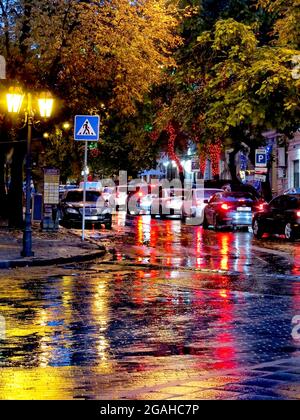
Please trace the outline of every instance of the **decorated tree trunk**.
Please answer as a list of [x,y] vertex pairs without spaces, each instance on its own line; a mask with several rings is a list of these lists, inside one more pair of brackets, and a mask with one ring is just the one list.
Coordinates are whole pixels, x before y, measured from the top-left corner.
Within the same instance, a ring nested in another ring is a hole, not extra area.
[[218,141],[215,143],[210,145],[210,156],[212,164],[212,174],[214,179],[218,179],[220,175],[220,165],[221,147],[221,143],[222,142]]
[[168,144],[168,155],[171,160],[175,161],[176,164],[178,169],[180,179],[183,184],[184,182],[184,169],[180,161],[180,160],[175,151],[175,145],[176,137],[177,137],[175,129],[171,121],[167,127],[167,131],[169,135]]

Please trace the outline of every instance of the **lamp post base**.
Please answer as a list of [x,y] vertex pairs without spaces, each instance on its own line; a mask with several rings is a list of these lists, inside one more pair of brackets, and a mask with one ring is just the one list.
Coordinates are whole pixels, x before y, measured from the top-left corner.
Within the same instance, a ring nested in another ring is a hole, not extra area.
[[34,252],[32,250],[32,233],[31,229],[27,229],[29,230],[25,230],[23,236],[23,249],[21,253],[21,256],[24,257],[32,257],[34,256]]
[[29,252],[29,253],[22,251],[21,254],[21,256],[25,258],[28,257],[34,257],[35,253],[34,255],[34,252]]

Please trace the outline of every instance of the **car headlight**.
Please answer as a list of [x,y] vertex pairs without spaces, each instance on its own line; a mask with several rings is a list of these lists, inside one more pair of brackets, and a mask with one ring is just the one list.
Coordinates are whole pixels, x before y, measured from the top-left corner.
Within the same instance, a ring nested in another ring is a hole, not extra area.
[[69,208],[65,211],[69,214],[78,214],[78,211],[77,210],[72,208]]
[[102,215],[111,214],[112,211],[111,208],[105,208],[101,213]]

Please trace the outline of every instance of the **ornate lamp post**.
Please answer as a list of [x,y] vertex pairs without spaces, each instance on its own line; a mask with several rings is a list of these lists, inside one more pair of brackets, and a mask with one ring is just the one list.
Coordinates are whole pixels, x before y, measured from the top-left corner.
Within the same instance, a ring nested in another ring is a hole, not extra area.
[[[22,109],[22,105],[24,102],[25,122],[25,126],[27,126],[27,142],[26,165],[26,201],[25,224],[23,235],[23,248],[21,254],[24,257],[29,257],[34,256],[32,249],[32,232],[31,209],[31,174],[32,170],[31,165],[31,154],[32,130],[35,120],[36,112],[33,103],[33,95],[29,92],[24,94],[19,88],[10,88],[6,96],[8,112],[10,113],[17,114],[21,113]],[[54,101],[50,94],[46,92],[39,95],[38,102],[40,117],[47,118],[51,117]]]

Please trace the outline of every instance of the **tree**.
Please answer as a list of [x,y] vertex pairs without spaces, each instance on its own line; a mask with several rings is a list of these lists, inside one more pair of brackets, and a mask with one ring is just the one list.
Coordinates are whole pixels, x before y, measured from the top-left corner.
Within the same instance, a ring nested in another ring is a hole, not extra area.
[[63,130],[57,126],[49,135],[49,136],[44,143],[45,153],[44,158],[46,166],[53,167],[60,169],[61,182],[65,184],[70,177],[74,177],[76,179],[80,179],[80,173],[82,169],[80,164],[81,160],[80,152],[82,151],[79,144],[76,145],[72,134]]
[[267,10],[271,14],[276,15],[276,21],[274,25],[274,34],[276,38],[275,44],[282,46],[287,46],[298,49],[300,48],[300,17],[299,0],[259,0],[259,5]]
[[[181,40],[176,33],[177,22],[176,3],[163,0],[140,0],[133,2],[125,0],[104,0],[100,2],[67,0],[8,0],[0,2],[0,51],[7,59],[9,80],[18,80],[29,89],[50,89],[61,101],[61,116],[70,117],[77,113],[101,112],[101,102],[118,118],[133,115],[153,84],[160,83],[164,74],[163,69],[175,64],[171,53]],[[121,140],[124,154],[128,149],[128,143]]]
[[[88,109],[92,106],[99,107],[99,99],[106,100],[106,105],[123,114],[134,114],[136,102],[142,102],[144,94],[149,91],[150,87],[161,80],[162,72],[160,68],[174,64],[170,53],[180,39],[174,34],[177,23],[174,6],[164,0],[147,0],[132,2],[125,0],[105,0],[101,2],[65,0],[48,1],[24,0],[18,2],[19,13],[10,9],[11,14],[16,13],[17,18],[9,18],[14,24],[10,30],[6,30],[4,38],[8,38],[5,54],[8,60],[8,72],[10,77],[19,78],[22,82],[32,86],[47,87],[66,100],[66,106],[71,109]],[[11,6],[17,2],[11,0]]]
[[[260,8],[256,9],[256,1],[250,0],[183,0],[179,3],[183,11],[182,15],[181,32],[184,42],[175,55],[177,66],[175,71],[170,73],[168,95],[163,95],[161,110],[157,114],[156,122],[158,129],[162,130],[168,126],[171,120],[177,128],[178,137],[188,137],[198,143],[200,152],[205,154],[205,149],[199,141],[203,134],[204,127],[201,120],[206,102],[203,91],[210,70],[214,65],[213,52],[208,48],[205,52],[203,47],[200,52],[198,37],[204,32],[212,29],[221,18],[228,19],[234,16],[238,21],[250,24],[256,34],[259,43],[267,42],[272,22],[269,15]],[[214,149],[219,145],[219,139],[212,135],[209,140],[215,139]],[[203,142],[207,143],[207,138]]]
[[[158,117],[161,125],[175,117],[181,130],[187,133],[198,145],[199,151],[204,152],[221,141],[222,145],[232,146],[234,153],[241,149],[243,142],[253,149],[263,142],[262,132],[272,128],[289,136],[299,124],[299,81],[294,79],[291,71],[293,58],[299,52],[289,47],[275,42],[275,34],[270,37],[264,31],[275,18],[275,14],[258,9],[256,17],[247,22],[228,18],[231,5],[238,2],[212,2],[216,4],[227,3],[228,7],[224,8],[209,30],[204,30],[207,22],[212,22],[215,18],[205,19],[206,12],[203,1],[203,7],[200,11],[201,19],[197,18],[198,27],[191,26],[190,33],[185,31],[186,45],[178,55],[178,68],[173,77],[173,83],[176,87],[174,96],[164,108],[164,112]],[[253,2],[244,2],[246,10]],[[227,18],[220,20],[220,15]],[[198,36],[194,37],[198,29]],[[231,168],[233,174],[235,168]]]

